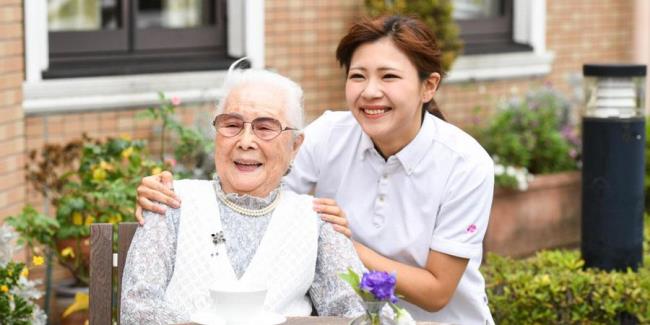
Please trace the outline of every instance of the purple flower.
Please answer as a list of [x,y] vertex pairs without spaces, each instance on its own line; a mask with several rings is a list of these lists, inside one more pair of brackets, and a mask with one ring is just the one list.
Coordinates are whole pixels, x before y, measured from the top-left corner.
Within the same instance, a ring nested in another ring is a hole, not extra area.
[[372,294],[377,301],[389,301],[393,303],[396,303],[398,299],[395,295],[396,275],[392,273],[377,271],[371,271],[363,274],[362,279],[359,286],[362,291]]

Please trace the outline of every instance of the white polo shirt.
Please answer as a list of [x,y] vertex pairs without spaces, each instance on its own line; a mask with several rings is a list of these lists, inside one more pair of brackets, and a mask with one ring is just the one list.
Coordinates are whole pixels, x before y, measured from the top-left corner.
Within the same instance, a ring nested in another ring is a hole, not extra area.
[[440,312],[432,313],[401,300],[400,305],[405,306],[416,320],[432,320],[457,324],[493,324],[487,302],[484,280],[479,271],[482,255],[482,243],[488,224],[493,192],[493,162],[487,153],[474,139],[458,128],[427,113],[421,128],[413,141],[396,154],[384,160],[350,112],[335,112],[327,111],[305,129],[305,140],[295,160],[293,170],[284,180],[289,187],[300,193],[306,193],[314,189],[315,196],[334,198],[347,214],[354,239],[387,257],[406,264],[425,267],[430,250],[469,259],[467,267],[450,302]]

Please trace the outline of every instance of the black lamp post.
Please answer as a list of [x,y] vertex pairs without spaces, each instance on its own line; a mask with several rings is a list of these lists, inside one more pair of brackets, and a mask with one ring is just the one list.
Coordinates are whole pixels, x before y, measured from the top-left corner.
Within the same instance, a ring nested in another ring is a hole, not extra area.
[[582,236],[581,249],[586,267],[595,267],[606,270],[624,270],[628,268],[635,270],[642,264],[645,158],[644,154],[646,137],[645,130],[645,87],[646,65],[624,65],[588,64],[583,66],[585,81],[586,106],[582,120],[583,160],[582,183]]

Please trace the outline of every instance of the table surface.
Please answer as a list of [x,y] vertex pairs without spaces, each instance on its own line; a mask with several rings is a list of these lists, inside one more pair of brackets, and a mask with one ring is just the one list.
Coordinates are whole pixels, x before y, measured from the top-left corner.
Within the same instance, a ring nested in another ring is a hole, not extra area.
[[[283,325],[348,325],[351,319],[340,317],[289,317]],[[444,325],[444,323],[433,322],[423,321],[418,321],[417,324],[420,325]],[[189,323],[185,325],[190,325]]]

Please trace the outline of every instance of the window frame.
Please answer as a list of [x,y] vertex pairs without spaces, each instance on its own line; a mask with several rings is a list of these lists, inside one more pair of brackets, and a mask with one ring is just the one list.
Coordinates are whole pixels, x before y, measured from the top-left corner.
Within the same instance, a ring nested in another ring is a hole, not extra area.
[[448,83],[460,83],[480,81],[535,77],[547,75],[551,70],[555,55],[546,49],[546,0],[513,0],[513,39],[518,43],[528,44],[531,49],[527,51],[469,55],[463,54],[456,59],[445,80]]
[[532,47],[528,44],[525,44],[515,41],[514,28],[514,0],[498,0],[502,2],[500,16],[484,18],[465,19],[455,20],[460,29],[460,37],[464,44],[463,54],[470,55],[488,54],[514,52],[531,51]]
[[154,28],[138,29],[135,22],[138,11],[138,0],[120,0],[120,15],[121,28],[114,30],[82,31],[56,31],[48,32],[49,52],[48,56],[49,66],[43,73],[43,78],[48,79],[97,76],[124,75],[143,73],[210,70],[226,68],[234,59],[228,56],[226,35],[227,29],[226,6],[227,0],[206,0],[214,2],[215,25],[211,26],[177,29]]

